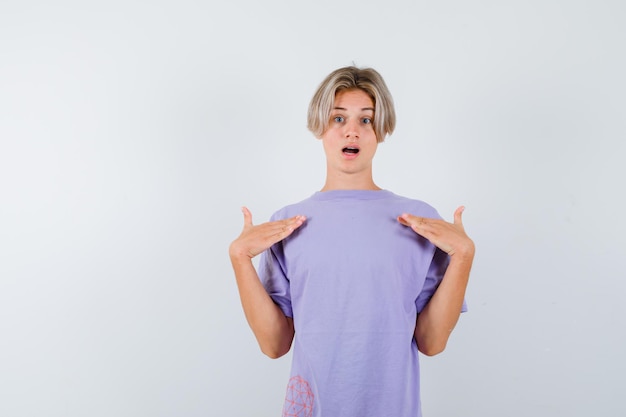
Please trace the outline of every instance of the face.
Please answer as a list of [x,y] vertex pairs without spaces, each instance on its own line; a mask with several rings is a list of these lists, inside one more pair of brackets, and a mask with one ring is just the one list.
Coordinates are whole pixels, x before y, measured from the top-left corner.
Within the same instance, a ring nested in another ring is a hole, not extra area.
[[343,90],[336,95],[333,109],[331,110],[330,119],[328,127],[321,137],[326,155],[327,161],[328,175],[341,175],[345,174],[364,175],[372,176],[372,161],[376,151],[378,142],[373,128],[374,112],[374,103],[368,94],[362,90]]

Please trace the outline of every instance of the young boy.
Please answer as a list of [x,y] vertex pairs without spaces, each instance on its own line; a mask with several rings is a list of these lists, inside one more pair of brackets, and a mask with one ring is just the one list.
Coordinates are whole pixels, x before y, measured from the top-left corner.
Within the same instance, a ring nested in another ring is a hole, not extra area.
[[[293,364],[282,416],[365,417],[420,417],[418,350],[427,355],[435,355],[443,350],[464,306],[464,296],[474,255],[474,244],[464,231],[461,218],[464,207],[456,209],[453,223],[444,222],[432,207],[423,202],[402,197],[380,188],[373,182],[372,163],[378,144],[395,128],[395,113],[392,98],[382,77],[374,69],[347,67],[332,72],[320,85],[310,104],[307,127],[322,141],[326,157],[327,172],[324,187],[304,201],[278,210],[267,224],[253,225],[250,211],[243,207],[244,228],[229,250],[245,315],[263,352],[271,358],[283,356],[293,346]],[[251,260],[261,253],[258,276]]]

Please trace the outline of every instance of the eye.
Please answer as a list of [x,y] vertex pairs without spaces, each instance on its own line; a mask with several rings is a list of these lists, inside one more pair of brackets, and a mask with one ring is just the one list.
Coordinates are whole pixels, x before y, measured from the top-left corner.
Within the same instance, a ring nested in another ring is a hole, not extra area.
[[341,123],[345,120],[343,116],[335,116],[333,119],[333,121],[337,123]]
[[362,119],[362,123],[366,124],[370,124],[372,123],[372,119],[367,117]]

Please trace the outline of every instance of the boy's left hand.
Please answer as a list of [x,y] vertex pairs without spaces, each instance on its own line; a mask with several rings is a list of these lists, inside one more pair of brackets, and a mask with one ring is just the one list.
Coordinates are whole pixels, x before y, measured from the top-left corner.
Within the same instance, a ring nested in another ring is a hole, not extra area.
[[462,214],[465,208],[462,206],[457,208],[454,214],[454,223],[450,223],[443,220],[422,217],[404,213],[396,219],[405,226],[411,227],[413,231],[427,239],[437,247],[451,256],[458,254],[462,257],[474,257],[474,242],[466,235],[462,222]]

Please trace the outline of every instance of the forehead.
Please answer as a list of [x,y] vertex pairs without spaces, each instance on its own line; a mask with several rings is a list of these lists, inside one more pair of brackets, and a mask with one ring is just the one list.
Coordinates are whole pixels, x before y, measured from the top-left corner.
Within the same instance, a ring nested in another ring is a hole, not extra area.
[[373,101],[369,94],[364,91],[360,89],[353,89],[349,90],[341,90],[335,95],[334,106],[336,108],[352,109],[355,108],[360,110],[364,109],[368,109],[373,111],[374,107]]

